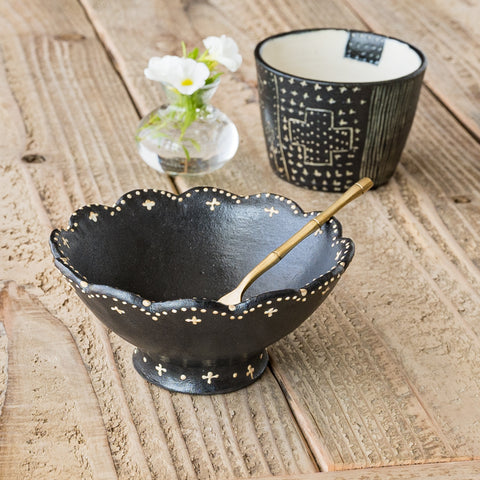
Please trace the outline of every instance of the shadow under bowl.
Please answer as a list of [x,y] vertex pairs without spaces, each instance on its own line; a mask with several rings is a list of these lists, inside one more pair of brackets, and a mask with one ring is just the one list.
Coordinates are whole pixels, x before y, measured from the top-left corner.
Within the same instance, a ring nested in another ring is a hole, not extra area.
[[284,259],[254,282],[237,305],[227,306],[215,300],[234,288],[251,269],[319,212],[306,213],[293,201],[278,195],[266,193],[242,197],[218,188],[198,187],[179,195],[157,190],[136,190],[123,195],[113,206],[89,205],[78,210],[72,215],[68,229],[52,231],[50,244],[56,266],[74,287],[76,292],[94,314],[109,328],[135,346],[133,362],[138,372],[150,382],[173,391],[198,394],[224,393],[247,386],[260,377],[268,362],[266,347],[291,332],[313,313],[333,289],[354,256],[354,244],[350,239],[341,237],[341,224],[333,218],[289,253]]

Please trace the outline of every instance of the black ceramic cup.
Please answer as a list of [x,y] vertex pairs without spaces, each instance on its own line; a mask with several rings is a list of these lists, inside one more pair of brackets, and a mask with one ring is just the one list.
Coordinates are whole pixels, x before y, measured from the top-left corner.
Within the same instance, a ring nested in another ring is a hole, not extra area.
[[268,154],[273,170],[282,178],[294,184],[316,190],[337,192],[344,191],[359,178],[370,177],[377,187],[386,183],[393,174],[399,160],[412,124],[427,63],[424,54],[414,46],[397,39],[367,32],[338,29],[314,29],[288,32],[270,37],[259,43],[255,50],[261,113]]

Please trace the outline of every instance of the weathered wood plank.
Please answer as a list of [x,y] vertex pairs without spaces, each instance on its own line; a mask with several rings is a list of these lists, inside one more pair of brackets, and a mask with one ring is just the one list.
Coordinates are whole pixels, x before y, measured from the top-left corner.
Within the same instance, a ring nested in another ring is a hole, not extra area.
[[[274,2],[270,0],[249,0],[241,1],[215,0],[207,2],[171,2],[167,0],[157,0],[141,7],[125,0],[111,4],[96,0],[80,0],[106,47],[112,53],[119,71],[140,111],[145,114],[159,104],[161,99],[161,90],[158,85],[145,79],[143,71],[152,55],[181,55],[181,41],[185,41],[188,47],[202,46],[201,39],[211,35],[229,34],[237,41],[244,60],[243,67],[234,74],[229,73],[223,77],[221,88],[215,97],[215,105],[227,112],[234,120],[236,112],[243,115],[246,100],[251,101],[256,98],[256,77],[253,54],[255,44],[264,37],[286,30],[319,26],[342,27],[361,27],[362,23],[343,2],[333,2],[305,0],[300,5],[293,0]],[[240,90],[242,101],[231,105]]]
[[[85,21],[82,9],[68,3],[72,18],[84,18],[76,30],[62,34],[62,27],[68,29],[74,21],[58,21],[56,7],[53,25],[33,24],[29,33],[26,29],[27,22],[4,2],[2,8],[2,31],[11,33],[0,37],[3,64],[0,74],[0,89],[2,101],[0,112],[3,129],[1,174],[2,200],[0,266],[2,280],[13,280],[24,286],[63,321],[73,335],[84,361],[88,366],[91,383],[99,400],[111,452],[120,478],[150,478],[150,473],[127,407],[105,329],[75,300],[53,267],[48,247],[48,237],[53,225],[64,225],[73,209],[89,201],[100,201],[82,190],[81,181],[94,183],[95,173],[89,173],[89,163],[99,150],[87,140],[83,150],[77,150],[76,146],[81,138],[88,139],[93,130],[107,162],[118,165],[124,188],[151,179],[151,172],[139,161],[136,177],[129,166],[130,158],[125,152],[113,160],[111,153],[128,132],[119,109],[118,124],[102,123],[102,118],[90,117],[90,124],[70,120],[82,115],[84,98],[92,96],[94,108],[109,110],[98,96],[99,90],[95,82],[88,79],[87,71],[96,68],[110,72],[109,82],[101,87],[111,93],[112,97],[126,95],[101,46],[95,43],[93,32]],[[83,51],[83,59],[90,59],[91,64],[78,65],[77,75],[68,74],[69,45],[75,51],[81,51],[81,45],[92,50],[91,55]],[[95,181],[105,182],[102,175],[108,180],[103,195],[112,194],[111,202],[119,195],[110,185],[107,175],[100,173]],[[130,103],[126,100],[124,113],[136,122],[138,118]],[[38,160],[28,164],[21,160],[27,154]],[[24,13],[38,12],[38,5],[32,5]],[[44,14],[37,16],[45,21],[48,17]],[[28,466],[30,459],[26,456],[24,462]],[[21,34],[13,35],[16,27]],[[62,85],[62,95],[56,90]]]
[[[480,447],[478,431],[478,352],[478,305],[476,290],[479,280],[474,239],[478,234],[478,199],[475,187],[465,181],[478,178],[478,146],[428,91],[424,91],[416,121],[400,167],[392,182],[339,215],[345,226],[345,232],[357,241],[357,257],[332,299],[295,333],[271,349],[274,372],[284,386],[293,409],[318,462],[327,469],[478,458]],[[173,53],[171,40],[181,32],[196,32],[198,41],[208,34],[231,32],[249,54],[258,40],[278,30],[337,24],[365,28],[345,5],[331,2],[301,3],[247,2],[245,8],[238,9],[233,2],[190,3],[179,16],[176,30],[163,27],[156,33],[154,20],[147,22],[143,65],[151,54]],[[236,121],[242,140],[236,159],[219,172],[197,179],[179,178],[176,183],[181,191],[200,182],[245,194],[268,190],[296,199],[305,209],[320,209],[331,202],[331,195],[301,190],[275,178],[267,164],[255,92],[255,74],[252,57],[248,56],[238,75],[225,76],[214,102]],[[131,91],[135,102],[146,111],[158,102],[158,92],[142,78],[143,66],[124,61],[138,51],[138,39],[119,38],[124,33],[122,20],[97,1],[83,1],[106,45],[115,45],[122,76],[138,87]],[[168,51],[162,51],[162,40],[156,45],[156,35],[167,39]],[[457,203],[452,199],[464,194],[471,203]],[[269,21],[261,22],[262,16],[251,14],[257,9],[268,16]],[[463,150],[454,147],[461,142]],[[455,239],[457,232],[466,232]]]
[[426,74],[426,83],[478,139],[480,139],[480,115],[478,109],[480,101],[480,89],[478,79],[480,75],[480,59],[478,54],[480,47],[480,4],[476,2],[452,2],[441,0],[436,0],[420,3],[413,0],[398,2],[385,2],[378,0],[346,0],[372,30],[398,37],[416,45],[424,51],[429,61]]
[[[167,178],[150,170],[135,152],[133,133],[139,119],[123,85],[77,3],[72,1],[59,4],[31,0],[22,12],[15,11],[14,3],[4,2],[0,8],[1,25],[0,44],[4,69],[0,69],[0,92],[7,108],[0,110],[2,124],[7,125],[6,135],[12,142],[1,149],[5,154],[0,181],[3,187],[2,211],[13,211],[12,217],[0,217],[0,226],[6,234],[1,240],[1,279],[12,279],[23,286],[61,320],[71,332],[89,372],[91,384],[97,396],[118,478],[219,478],[312,472],[317,470],[278,385],[270,374],[247,392],[234,393],[220,400],[173,395],[148,386],[134,370],[131,361],[132,347],[104,329],[73,294],[53,267],[46,242],[52,226],[66,226],[69,214],[84,203],[112,203],[122,193],[134,188],[150,187],[174,189]],[[21,162],[24,154],[37,155],[34,163]]]
[[[357,256],[331,301],[289,339],[276,345],[272,352],[275,372],[286,384],[299,413],[298,417],[309,443],[319,445],[316,455],[327,470],[350,464],[387,464],[392,461],[409,462],[480,458],[479,361],[479,274],[477,256],[471,237],[477,238],[480,215],[475,185],[465,185],[464,178],[474,178],[479,150],[477,143],[424,91],[417,121],[401,166],[388,186],[370,194],[358,204],[354,215],[341,214],[357,243]],[[445,181],[444,172],[448,171],[452,162],[462,171],[471,172]],[[466,204],[453,201],[460,190],[471,202]],[[455,141],[463,146],[461,153],[449,147]],[[311,386],[316,384],[321,394],[312,395]],[[300,365],[293,363],[292,358],[304,358]],[[337,423],[324,421],[337,417]],[[468,213],[461,211],[470,206]]]
[[[110,337],[127,399],[151,472],[160,478],[223,478],[252,477],[269,474],[277,475],[317,471],[316,466],[293,419],[288,405],[272,374],[267,371],[263,377],[246,391],[240,391],[216,397],[202,397],[171,393],[145,383],[132,368],[131,361],[132,347],[112,334]],[[169,465],[165,466],[165,458],[169,458]]]
[[10,283],[0,294],[0,317],[5,327],[8,344],[8,388],[0,422],[0,477],[7,479],[21,478],[38,480],[51,478],[62,479],[82,478],[87,479],[117,479],[99,406],[84,364],[71,335],[62,323],[55,318],[23,290]]
[[[419,465],[404,467],[372,468],[340,472],[335,472],[311,474],[283,477],[275,477],[278,480],[414,480],[432,478],[436,480],[476,480],[480,473],[480,462],[474,461],[467,461],[442,464],[437,464]],[[264,477],[257,480],[272,480],[273,477]]]

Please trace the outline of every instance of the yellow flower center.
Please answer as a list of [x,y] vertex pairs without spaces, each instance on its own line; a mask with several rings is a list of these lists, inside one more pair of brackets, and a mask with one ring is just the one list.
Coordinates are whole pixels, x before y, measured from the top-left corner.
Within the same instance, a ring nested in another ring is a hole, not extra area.
[[187,78],[185,79],[181,82],[182,87],[183,86],[188,86],[193,85],[193,81],[189,78]]

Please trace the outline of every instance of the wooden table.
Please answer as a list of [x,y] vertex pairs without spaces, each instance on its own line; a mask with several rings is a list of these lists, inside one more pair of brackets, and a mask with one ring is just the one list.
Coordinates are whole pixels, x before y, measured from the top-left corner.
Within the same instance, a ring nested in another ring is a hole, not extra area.
[[[0,334],[0,479],[219,479],[268,477],[316,480],[402,479],[425,478],[466,480],[480,478],[480,161],[480,3],[439,0],[244,0],[178,1],[6,0],[0,1],[0,226],[0,318],[3,324]],[[217,186],[242,194],[270,191],[292,198],[306,210],[325,208],[337,195],[300,189],[275,177],[268,164],[260,120],[253,52],[256,42],[271,34],[292,29],[325,26],[367,29],[405,39],[425,50],[429,63],[415,122],[400,164],[392,181],[343,210],[338,217],[357,248],[353,263],[325,304],[301,327],[269,349],[272,363],[258,383],[233,394],[205,397],[172,394],[148,384],[132,369],[132,346],[104,328],[81,303],[53,265],[47,241],[52,227],[65,227],[71,212],[87,203],[111,204],[123,193],[135,188],[153,187],[178,192],[199,184]],[[213,102],[236,122],[241,138],[239,151],[231,164],[209,176],[173,179],[152,171],[137,155],[133,134],[140,117],[161,102],[160,86],[144,79],[143,70],[150,56],[179,53],[181,39],[190,46],[201,45],[201,38],[226,33],[238,41],[245,62],[237,73],[225,75]]]

